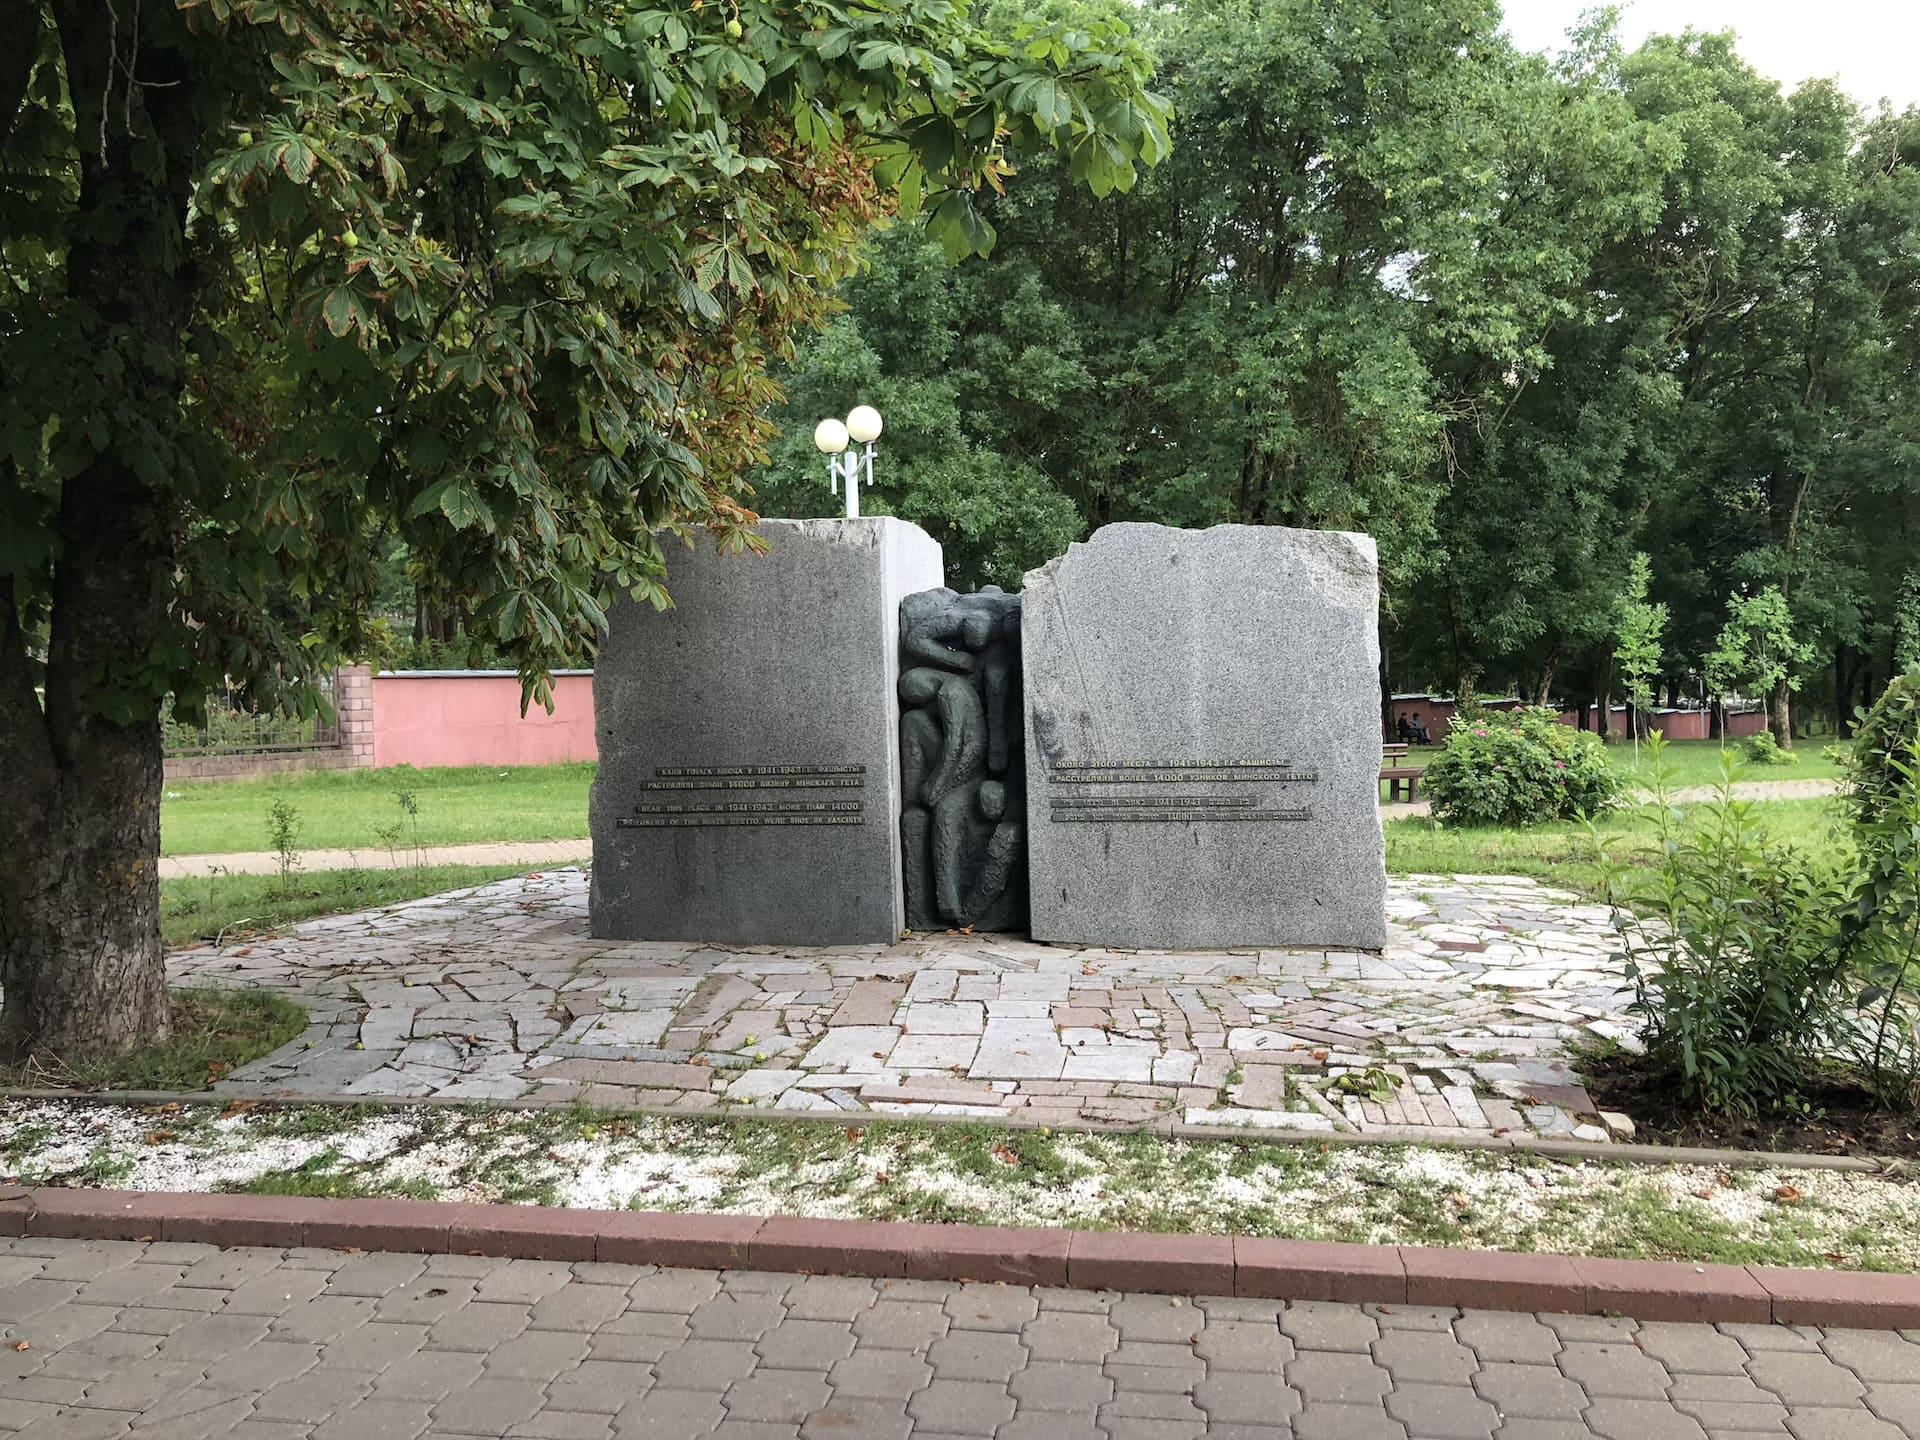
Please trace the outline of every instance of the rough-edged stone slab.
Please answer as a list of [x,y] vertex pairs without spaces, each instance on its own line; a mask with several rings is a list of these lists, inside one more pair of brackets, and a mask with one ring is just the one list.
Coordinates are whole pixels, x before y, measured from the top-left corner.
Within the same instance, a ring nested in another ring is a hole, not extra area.
[[1380,758],[1376,553],[1370,536],[1240,525],[1193,531],[1130,523],[1110,525],[1025,579],[1023,622],[1033,935],[1037,939],[1128,947],[1322,946],[1375,949],[1385,943],[1385,872],[1376,787]]
[[897,616],[903,597],[942,583],[941,547],[920,528],[895,519],[764,521],[757,528],[770,545],[768,554],[720,556],[708,548],[670,551],[668,583],[676,608],[662,613],[624,601],[613,611],[594,680],[599,766],[592,794],[592,930],[596,936],[805,946],[889,942],[903,927],[899,813]]

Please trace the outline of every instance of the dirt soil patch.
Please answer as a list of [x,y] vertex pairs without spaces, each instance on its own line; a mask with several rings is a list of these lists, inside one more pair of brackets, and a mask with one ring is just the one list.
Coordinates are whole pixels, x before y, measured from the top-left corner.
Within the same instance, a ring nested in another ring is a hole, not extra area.
[[1635,1142],[1839,1156],[1890,1157],[1920,1161],[1920,1114],[1887,1110],[1862,1088],[1838,1078],[1809,1090],[1805,1109],[1752,1117],[1730,1114],[1703,1114],[1676,1102],[1671,1084],[1639,1068],[1630,1056],[1582,1066],[1586,1087],[1601,1109],[1623,1111],[1636,1122]]

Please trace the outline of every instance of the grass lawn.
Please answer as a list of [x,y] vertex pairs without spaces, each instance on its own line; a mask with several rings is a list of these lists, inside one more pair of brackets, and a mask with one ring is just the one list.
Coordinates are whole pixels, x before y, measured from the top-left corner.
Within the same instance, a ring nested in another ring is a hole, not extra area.
[[[1526,875],[1591,897],[1599,894],[1599,870],[1594,862],[1592,842],[1585,828],[1577,823],[1558,823],[1521,830],[1492,828],[1443,828],[1422,817],[1391,821],[1385,825],[1387,866],[1389,873],[1486,874]],[[1829,798],[1754,802],[1754,812],[1777,840],[1814,852],[1847,842],[1835,829],[1836,803]],[[1650,866],[1655,846],[1645,823],[1625,813],[1604,817],[1595,827],[1598,835],[1613,839],[1612,854],[1623,861],[1641,855]]]
[[407,869],[322,871],[297,875],[284,884],[278,876],[233,874],[167,879],[161,882],[162,933],[168,947],[179,947],[225,935],[230,939],[246,933],[273,930],[317,916],[374,907],[485,883],[526,872],[525,866],[487,866],[431,865]]
[[[1760,782],[1839,778],[1839,767],[1824,751],[1836,741],[1830,736],[1796,741],[1793,763],[1778,765],[1742,765],[1741,781]],[[1710,786],[1720,781],[1722,747],[1719,741],[1673,741],[1666,747],[1671,783],[1678,787]],[[1607,747],[1614,765],[1625,777],[1643,786],[1651,781],[1649,757],[1643,746],[1637,762],[1632,742],[1613,742]],[[1410,747],[1405,765],[1424,769],[1440,751],[1439,746]],[[1727,747],[1739,756],[1739,743]]]
[[[398,848],[489,841],[528,841],[577,838],[587,835],[588,793],[596,767],[590,761],[538,767],[389,769],[293,774],[244,780],[176,781],[168,785],[162,809],[162,853],[170,856],[269,850],[268,811],[276,799],[285,799],[298,812],[297,844],[302,848],[385,849],[380,829],[399,825]],[[409,818],[396,796],[411,792],[418,814]]]
[[483,1107],[168,1107],[160,1121],[153,1110],[59,1102],[0,1102],[0,1169],[43,1183],[304,1195],[384,1195],[587,1207],[1263,1236],[1649,1258],[1910,1270],[1920,1262],[1920,1188],[1874,1175],[1707,1166],[1563,1163],[1536,1156],[1379,1145],[1345,1147],[1246,1140],[1181,1141],[1148,1134],[1099,1134],[881,1122],[862,1127],[777,1120],[723,1122],[574,1110],[511,1112]]
[[[374,771],[320,772],[234,781],[175,781],[168,787],[162,810],[162,850],[169,856],[269,850],[268,811],[276,799],[285,799],[298,813],[297,843],[302,849],[339,848],[378,851],[386,848],[381,828],[400,826],[399,848],[491,841],[533,841],[583,838],[587,833],[588,794],[596,767],[589,761],[541,767],[415,769],[403,767]],[[1719,742],[1679,742],[1667,747],[1676,785],[1710,785],[1719,778]],[[1748,767],[1743,778],[1753,781],[1835,778],[1839,773],[1820,741],[1802,741],[1793,765]],[[1627,775],[1634,775],[1632,748],[1615,746],[1613,760]],[[1423,768],[1439,750],[1429,747],[1410,750],[1408,763]],[[404,790],[413,796],[418,816],[408,817],[396,796]]]
[[[298,1037],[306,1026],[306,1013],[300,1005],[270,990],[178,989],[171,994],[170,1036],[158,1044],[126,1055],[62,1064],[55,1067],[0,1068],[0,1082],[13,1085],[148,1090],[202,1090],[234,1069]],[[115,1183],[105,1177],[94,1183]]]

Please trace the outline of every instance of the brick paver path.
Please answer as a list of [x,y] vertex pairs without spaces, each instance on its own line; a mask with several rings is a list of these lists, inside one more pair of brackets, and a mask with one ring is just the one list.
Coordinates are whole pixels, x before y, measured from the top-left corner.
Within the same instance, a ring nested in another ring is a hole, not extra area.
[[[1820,798],[1838,793],[1841,784],[1836,779],[1815,779],[1776,781],[1742,781],[1733,786],[1733,798],[1751,801],[1775,801]],[[1423,800],[1411,802],[1383,803],[1380,810],[1383,821],[1425,817],[1430,814],[1429,802]],[[1706,802],[1717,795],[1716,786],[1679,787],[1670,794],[1672,801],[1684,803]],[[270,871],[277,858],[269,852],[262,855],[262,874]]]
[[1327,950],[1115,951],[1048,945],[1002,934],[928,936],[891,945],[789,950],[595,939],[588,933],[584,876],[566,870],[302,925],[278,938],[175,953],[175,983],[271,987],[299,997],[314,1023],[306,1035],[221,1082],[226,1093],[281,1096],[377,1095],[705,1110],[729,1106],[1154,1125],[1166,1121],[1427,1137],[1439,1132],[1486,1136],[1504,1130],[1607,1139],[1566,1059],[1572,1040],[1632,1034],[1608,911],[1523,879],[1395,876],[1388,894],[1389,945],[1379,954]]
[[319,1251],[224,1250],[192,1245],[0,1240],[0,1431],[27,1440],[79,1440],[128,1434],[155,1440],[413,1440],[414,1436],[678,1440],[855,1440],[969,1436],[1008,1440],[1226,1440],[1469,1440],[1669,1440],[1791,1434],[1801,1440],[1887,1440],[1920,1434],[1920,1334],[1642,1323],[1602,1318],[1108,1294],[1019,1288]]

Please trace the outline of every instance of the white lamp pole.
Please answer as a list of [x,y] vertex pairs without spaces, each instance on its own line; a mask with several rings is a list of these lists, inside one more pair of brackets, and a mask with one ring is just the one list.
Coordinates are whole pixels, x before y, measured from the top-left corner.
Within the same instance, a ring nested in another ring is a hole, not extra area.
[[[845,421],[829,418],[819,421],[814,433],[814,444],[827,458],[830,491],[844,484],[846,517],[855,519],[860,516],[859,493],[863,467],[865,484],[873,485],[874,444],[883,429],[880,413],[872,406],[860,405],[850,411]],[[861,447],[858,453],[850,448],[850,444]]]

